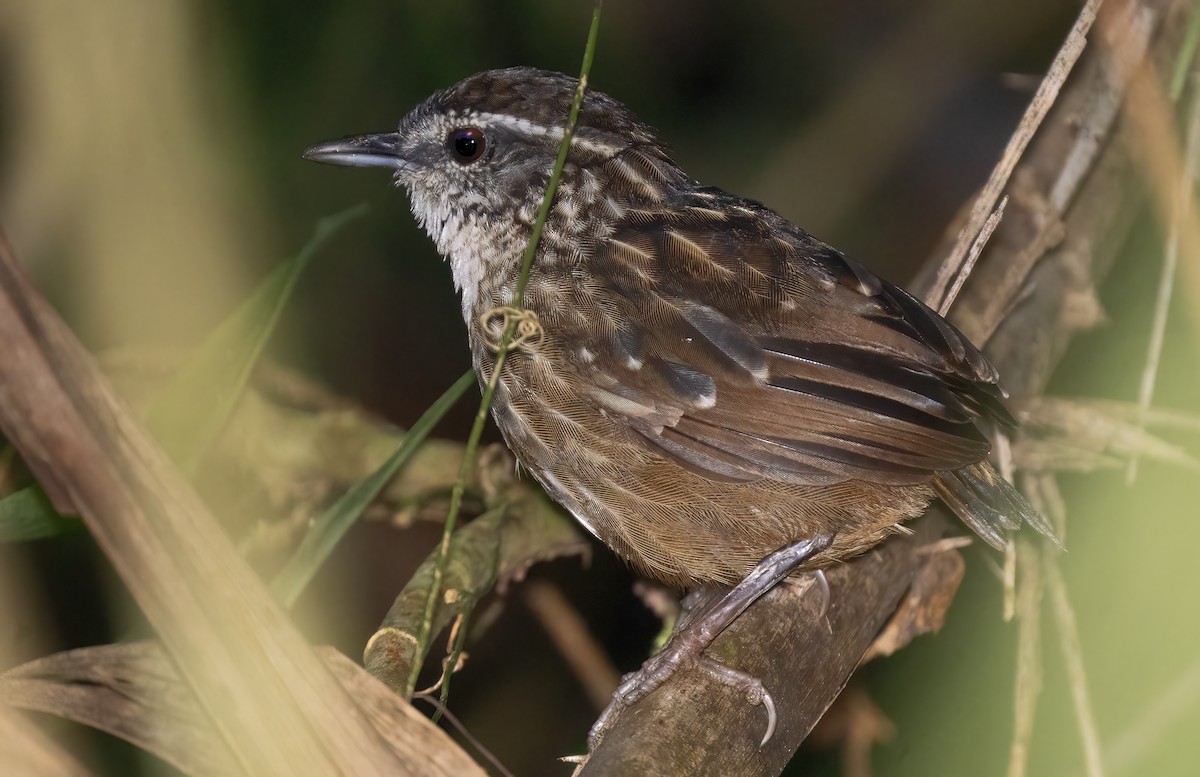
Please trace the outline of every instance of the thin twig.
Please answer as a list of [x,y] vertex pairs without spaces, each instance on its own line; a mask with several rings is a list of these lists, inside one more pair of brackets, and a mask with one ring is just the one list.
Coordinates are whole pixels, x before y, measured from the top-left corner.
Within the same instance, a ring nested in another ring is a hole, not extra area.
[[[450,503],[419,634],[418,643],[421,649],[428,645],[436,606],[449,555],[450,541],[457,519],[469,474],[488,414],[489,408],[519,323],[519,316],[510,316],[497,348],[492,372],[488,379],[469,436],[457,479],[451,493]],[[602,0],[596,0],[582,62],[578,87],[568,116],[560,149],[522,261],[521,271],[510,308],[523,309],[523,297],[539,242],[566,160],[582,103],[595,50]],[[413,661],[406,687],[408,694],[415,687],[422,661]]]
[[586,623],[557,588],[547,582],[535,581],[525,586],[524,601],[548,635],[585,690],[589,699],[597,711],[603,710],[608,704],[615,689],[620,681],[620,674],[588,630]]
[[937,310],[942,307],[945,293],[951,282],[959,273],[965,262],[971,245],[984,227],[1012,173],[1036,131],[1055,102],[1062,86],[1086,45],[1086,37],[1095,19],[1102,0],[1088,0],[1055,58],[998,163],[974,203],[970,216],[961,229],[951,252],[939,267],[936,278],[926,298]]
[[[460,667],[460,663],[466,658],[464,648],[468,630],[467,625],[474,610],[476,602],[472,600],[466,603],[456,619],[448,639],[447,653],[442,674],[439,680],[440,690],[439,699],[444,704],[448,703],[451,678]],[[437,722],[436,715],[433,722]]]
[[946,316],[966,281],[969,277],[983,250],[991,236],[1002,219],[1009,197],[1005,196],[1001,200],[997,208],[987,219],[978,235],[970,247],[970,251],[963,265],[956,274],[952,285],[946,295],[938,311],[940,315]]
[[[1046,190],[1033,193],[1034,203],[1026,208],[1037,227],[1033,238],[1026,238],[1015,256],[1006,257],[1001,275],[989,284],[987,299],[972,320],[960,321],[963,330],[979,347],[989,342],[999,325],[1020,301],[1031,271],[1050,251],[1062,242],[1067,232],[1063,218],[1091,172],[1111,136],[1133,73],[1144,58],[1159,19],[1159,13],[1134,1],[1123,7],[1126,12],[1116,22],[1124,31],[1109,47],[1102,50],[1103,64],[1087,89],[1088,96],[1071,119],[1073,140],[1069,151],[1062,155],[1053,184]],[[1090,247],[1075,242],[1073,250],[1089,251]]]
[[[1008,623],[1016,616],[1017,598],[1017,571],[1016,544],[1011,535],[1005,542],[1001,579],[1002,589],[1003,620]],[[994,442],[996,460],[1001,477],[1010,482],[1014,482],[1015,469],[1010,438],[1002,432],[996,434]]]
[[1017,554],[1015,540],[1011,536],[1006,540],[1001,564],[998,569],[1002,587],[1002,617],[1005,622],[1010,622],[1017,616]]
[[437,715],[444,717],[467,742],[504,777],[514,777],[513,773],[485,746],[470,731],[450,710],[444,702],[428,693],[415,694],[413,698],[423,700],[435,708]]

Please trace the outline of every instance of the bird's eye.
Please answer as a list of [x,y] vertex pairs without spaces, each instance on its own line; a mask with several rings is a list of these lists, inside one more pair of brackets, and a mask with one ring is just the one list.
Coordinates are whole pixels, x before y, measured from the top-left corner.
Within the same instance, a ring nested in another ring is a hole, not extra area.
[[470,164],[480,159],[483,155],[486,148],[486,142],[484,134],[480,129],[471,127],[453,129],[448,138],[448,147],[452,157],[456,161],[463,164]]

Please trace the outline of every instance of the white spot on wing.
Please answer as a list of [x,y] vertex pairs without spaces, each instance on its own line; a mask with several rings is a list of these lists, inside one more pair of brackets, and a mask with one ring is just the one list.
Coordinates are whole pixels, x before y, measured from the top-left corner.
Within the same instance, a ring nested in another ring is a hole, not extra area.
[[648,416],[655,412],[654,406],[648,406],[596,387],[589,387],[587,392],[590,397],[602,406],[619,414],[633,418]]

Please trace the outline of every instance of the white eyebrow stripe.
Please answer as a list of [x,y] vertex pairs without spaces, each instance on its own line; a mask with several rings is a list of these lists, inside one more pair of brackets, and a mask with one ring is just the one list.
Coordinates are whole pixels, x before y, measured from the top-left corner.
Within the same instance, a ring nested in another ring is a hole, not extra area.
[[[494,125],[501,126],[521,134],[548,137],[561,140],[564,133],[564,127],[560,125],[548,126],[526,119],[506,114],[500,114],[489,112],[471,112],[466,114],[450,114],[447,118],[452,121],[460,121],[484,129]],[[581,137],[577,132],[572,139],[572,146],[591,152],[614,154],[620,151],[624,146],[601,142],[594,139]]]

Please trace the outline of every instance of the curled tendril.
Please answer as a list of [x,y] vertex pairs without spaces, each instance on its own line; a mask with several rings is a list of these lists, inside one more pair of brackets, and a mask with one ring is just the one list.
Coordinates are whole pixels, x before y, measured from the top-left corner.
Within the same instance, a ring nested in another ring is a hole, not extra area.
[[[487,339],[486,345],[493,352],[499,352],[501,338],[511,323],[516,322],[515,333],[509,344],[510,349],[536,350],[541,344],[544,338],[544,331],[536,313],[531,310],[507,306],[502,306],[490,310],[481,315],[479,321]],[[494,326],[494,322],[500,325]]]

